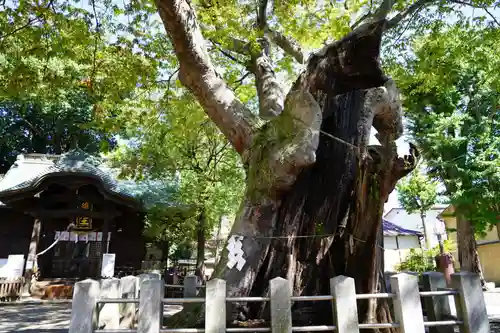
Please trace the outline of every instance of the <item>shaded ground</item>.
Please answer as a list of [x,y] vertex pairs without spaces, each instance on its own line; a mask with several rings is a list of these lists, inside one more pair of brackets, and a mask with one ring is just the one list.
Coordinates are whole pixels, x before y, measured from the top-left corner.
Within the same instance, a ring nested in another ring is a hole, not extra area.
[[0,306],[0,333],[12,332],[33,333],[58,333],[67,332],[69,325],[71,313],[71,303],[57,303],[55,304],[29,304],[6,306]]
[[[66,302],[62,303],[47,302],[41,303],[18,303],[10,305],[0,304],[0,333],[60,333],[67,332],[71,315],[71,303]],[[489,292],[485,293],[485,299],[489,316],[491,320],[491,333],[500,333],[500,288],[493,292]],[[176,305],[166,305],[164,315],[169,316],[181,310],[183,307]]]
[[[27,303],[21,302],[9,305],[5,304],[0,304],[0,333],[67,333],[71,315],[71,302],[33,302]],[[176,305],[165,305],[164,316],[170,316],[181,310],[183,307]]]

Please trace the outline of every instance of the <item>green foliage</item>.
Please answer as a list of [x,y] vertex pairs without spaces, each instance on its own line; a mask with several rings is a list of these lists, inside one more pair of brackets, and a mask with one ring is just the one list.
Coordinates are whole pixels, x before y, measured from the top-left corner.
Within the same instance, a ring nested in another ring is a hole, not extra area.
[[396,266],[396,271],[401,272],[405,272],[405,271],[422,273],[424,272],[433,271],[435,266],[434,267],[433,257],[426,251],[418,249],[411,249],[405,260]]
[[437,201],[437,189],[438,183],[430,179],[418,169],[417,169],[408,176],[400,181],[397,186],[398,200],[402,207],[410,214],[416,212],[423,214],[424,213],[434,206]]
[[[25,152],[48,153],[65,153],[73,144],[91,154],[108,151],[116,145],[114,134],[119,133],[123,125],[126,110],[137,105],[137,96],[156,81],[160,69],[157,60],[145,52],[140,53],[133,50],[134,44],[123,34],[132,31],[132,23],[129,28],[116,22],[117,18],[106,9],[112,5],[107,1],[90,6],[68,1],[37,1],[16,0],[2,2],[0,12],[0,173],[5,172],[13,162],[17,154]],[[117,39],[111,43],[108,36]],[[154,38],[146,46],[158,40]]]
[[73,94],[80,94],[79,90],[84,90],[92,104],[90,121],[85,128],[101,129],[114,133],[119,132],[123,122],[122,113],[129,108],[136,106],[138,96],[155,84],[159,77],[161,68],[157,59],[145,50],[152,43],[156,43],[158,39],[150,33],[151,38],[143,47],[143,52],[137,52],[130,32],[135,32],[132,22],[129,27],[117,22],[118,17],[108,12],[111,2],[106,0],[93,6],[70,1],[37,1],[16,0],[3,3],[0,15],[0,100],[40,104],[44,113],[49,116],[61,116],[50,113],[54,110],[46,105],[62,105],[58,112],[66,109]]
[[168,240],[172,246],[179,245],[193,240],[193,236],[195,231],[197,213],[188,207],[168,207],[157,205],[152,207],[149,207],[146,217],[146,227],[144,233],[146,237],[155,242],[159,242]]
[[[121,167],[123,176],[139,179],[146,177],[157,179],[177,178],[178,190],[172,198],[175,204],[183,206],[183,215],[178,218],[178,207],[156,207],[150,211],[149,217],[151,233],[173,241],[185,239],[194,239],[194,232],[200,213],[204,212],[207,223],[206,233],[211,232],[218,223],[221,216],[234,214],[238,206],[245,188],[244,181],[244,172],[239,157],[222,134],[208,119],[206,115],[190,94],[180,94],[171,96],[157,104],[158,110],[154,109],[142,118],[143,124],[140,128],[132,126],[125,131],[133,141],[122,146],[112,154],[114,162]],[[172,209],[175,213],[172,218]]]
[[[427,250],[415,249],[410,249],[409,253],[405,259],[405,260],[396,266],[396,271],[401,272],[409,271],[421,273],[435,270],[435,264],[434,257],[440,253],[439,247],[435,247],[435,248]],[[450,241],[446,240],[443,242],[444,248],[444,252],[447,253],[453,252],[456,248],[455,244]]]
[[[118,134],[129,142],[113,154],[114,161],[122,168],[123,175],[137,179],[168,181],[176,179],[179,188],[174,200],[194,214],[180,217],[170,210],[156,206],[150,208],[149,221],[153,235],[175,238],[187,237],[194,222],[184,223],[186,233],[174,231],[180,220],[187,220],[204,210],[209,223],[208,232],[221,215],[234,213],[244,189],[244,174],[239,156],[229,147],[226,140],[202,111],[190,94],[181,88],[176,76],[178,61],[159,19],[154,2],[137,0],[121,3],[109,0],[83,1],[49,0],[14,0],[0,4],[0,97],[8,101],[36,101],[45,107],[46,103],[61,103],[67,101],[66,95],[79,87],[86,89],[92,104],[91,118],[83,129],[102,130],[109,134]],[[254,79],[248,72],[249,56],[230,51],[234,38],[240,39],[255,53],[262,46],[257,42],[264,32],[256,21],[256,2],[227,0],[223,1],[194,0],[189,3],[196,9],[198,21],[208,45],[212,62],[241,101],[255,110],[257,105]],[[349,31],[352,23],[381,4],[383,0],[322,1],[300,0],[288,1],[274,1],[267,11],[267,22],[270,28],[298,41],[306,52],[319,48],[326,42],[341,38]],[[407,22],[415,32],[427,30],[434,19],[442,22],[442,15],[452,12],[461,16],[461,8],[452,2],[438,1],[436,12],[421,11],[415,15],[418,19]],[[299,67],[296,61],[273,44],[270,50],[276,76],[289,82],[295,80]],[[398,0],[390,16],[408,8],[416,0]],[[408,28],[407,24],[392,31],[392,43]],[[471,6],[493,6],[493,0],[473,0]],[[495,169],[493,164],[478,163],[477,168]],[[492,20],[486,16],[478,17],[481,24]],[[486,47],[475,43],[480,53]],[[436,127],[442,129],[446,124],[437,122]],[[484,156],[494,155],[496,150],[492,150]],[[495,196],[484,197],[488,203]],[[490,68],[499,68],[493,61]],[[395,43],[403,48],[407,43]],[[426,77],[423,82],[435,82]]]
[[60,154],[68,151],[77,144],[79,148],[90,154],[97,154],[101,151],[106,151],[115,147],[116,141],[110,134],[100,130],[86,127],[92,120],[92,101],[85,89],[80,88],[68,91],[56,101],[47,101],[33,98],[28,100],[18,99],[4,100],[0,97],[0,174],[6,172],[15,160],[17,155],[23,153],[37,153]]
[[475,229],[479,232],[498,221],[500,189],[500,80],[498,73],[500,62],[500,30],[471,24],[466,20],[458,24],[449,26],[442,23],[435,23],[430,34],[417,38],[413,45],[413,55],[407,55],[399,65],[394,63],[391,69],[404,96],[404,101],[411,137],[418,143],[429,167],[429,173],[445,185],[446,194],[454,205],[474,223]]

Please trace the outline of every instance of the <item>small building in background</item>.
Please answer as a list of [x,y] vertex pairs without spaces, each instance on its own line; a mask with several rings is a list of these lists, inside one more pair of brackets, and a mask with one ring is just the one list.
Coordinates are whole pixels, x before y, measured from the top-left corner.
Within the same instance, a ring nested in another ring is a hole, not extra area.
[[[424,233],[423,223],[419,213],[414,213],[410,214],[402,208],[392,208],[384,215],[384,219],[400,227],[411,230],[415,230]],[[447,205],[436,205],[426,212],[425,219],[425,224],[432,249],[438,245],[438,239],[436,234],[436,230],[443,230],[443,222],[439,217],[440,213],[447,208]],[[446,235],[444,235],[442,240],[447,240]],[[421,244],[425,245],[425,242]]]
[[406,229],[398,226],[395,224],[383,219],[384,250],[384,272],[392,272],[396,270],[396,266],[405,260],[411,249],[421,249],[421,242],[423,238],[423,233],[415,230]]

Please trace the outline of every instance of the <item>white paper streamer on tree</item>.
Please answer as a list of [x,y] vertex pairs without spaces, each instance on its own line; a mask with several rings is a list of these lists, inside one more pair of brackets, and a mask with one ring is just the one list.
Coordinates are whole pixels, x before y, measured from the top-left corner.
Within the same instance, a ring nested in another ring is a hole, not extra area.
[[234,235],[229,238],[227,247],[228,251],[228,258],[227,267],[231,269],[235,266],[240,272],[243,267],[247,261],[243,258],[244,253],[242,248],[243,244],[242,245],[243,236],[238,236]]

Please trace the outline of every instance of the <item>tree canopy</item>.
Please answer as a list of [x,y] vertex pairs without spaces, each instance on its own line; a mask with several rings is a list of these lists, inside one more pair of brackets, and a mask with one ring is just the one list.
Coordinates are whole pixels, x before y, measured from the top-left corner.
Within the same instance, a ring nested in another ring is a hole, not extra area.
[[17,155],[23,153],[34,153],[61,154],[68,151],[72,148],[78,147],[91,154],[97,154],[102,151],[108,151],[116,145],[116,141],[108,132],[93,128],[89,125],[92,121],[92,101],[85,89],[78,88],[67,92],[65,96],[53,101],[48,101],[35,97],[28,99],[16,97],[0,100],[0,174],[6,172],[15,160]]
[[437,201],[437,182],[431,180],[419,170],[415,170],[410,175],[403,179],[397,184],[398,195],[398,199],[403,208],[409,213],[419,212],[427,212]]
[[437,203],[437,191],[438,183],[430,179],[418,169],[408,176],[404,178],[397,184],[398,198],[400,205],[410,214],[417,212],[420,215],[426,243],[428,250],[431,246],[430,237],[430,233],[434,232],[434,230],[428,230],[425,221],[426,212],[432,208]]
[[411,138],[415,140],[421,148],[431,175],[435,177],[445,185],[446,194],[475,225],[479,232],[492,223],[497,223],[500,176],[500,82],[497,72],[500,62],[498,41],[500,29],[486,26],[477,26],[467,22],[449,25],[438,22],[433,25],[430,34],[416,38],[413,47],[413,54],[409,54],[393,72],[405,97],[404,100]]
[[157,65],[145,55],[137,53],[130,47],[122,45],[120,36],[114,34],[118,29],[115,14],[103,9],[104,3],[84,8],[78,3],[62,1],[2,1],[0,13],[0,126],[1,140],[0,151],[0,172],[5,172],[13,162],[17,154],[22,152],[53,153],[57,154],[67,151],[73,144],[90,153],[107,152],[116,144],[114,136],[121,131],[119,116],[132,106],[131,101],[146,82],[155,81],[158,71]]
[[[156,179],[169,179],[176,178],[178,183],[177,192],[172,198],[180,207],[164,208],[159,206],[150,211],[157,217],[150,216],[151,221],[158,230],[181,230],[183,235],[193,237],[198,214],[203,211],[208,222],[204,230],[210,234],[223,215],[233,216],[238,208],[244,189],[244,172],[239,158],[220,132],[209,120],[204,112],[188,93],[179,93],[157,103],[155,109],[151,110],[151,117],[144,117],[140,127],[129,126],[125,131],[132,141],[122,146],[111,155],[114,162],[121,167],[123,175],[139,179],[145,177]],[[173,241],[180,238],[173,234],[165,237]],[[173,213],[172,220],[167,221]],[[180,224],[173,228],[174,223]]]

